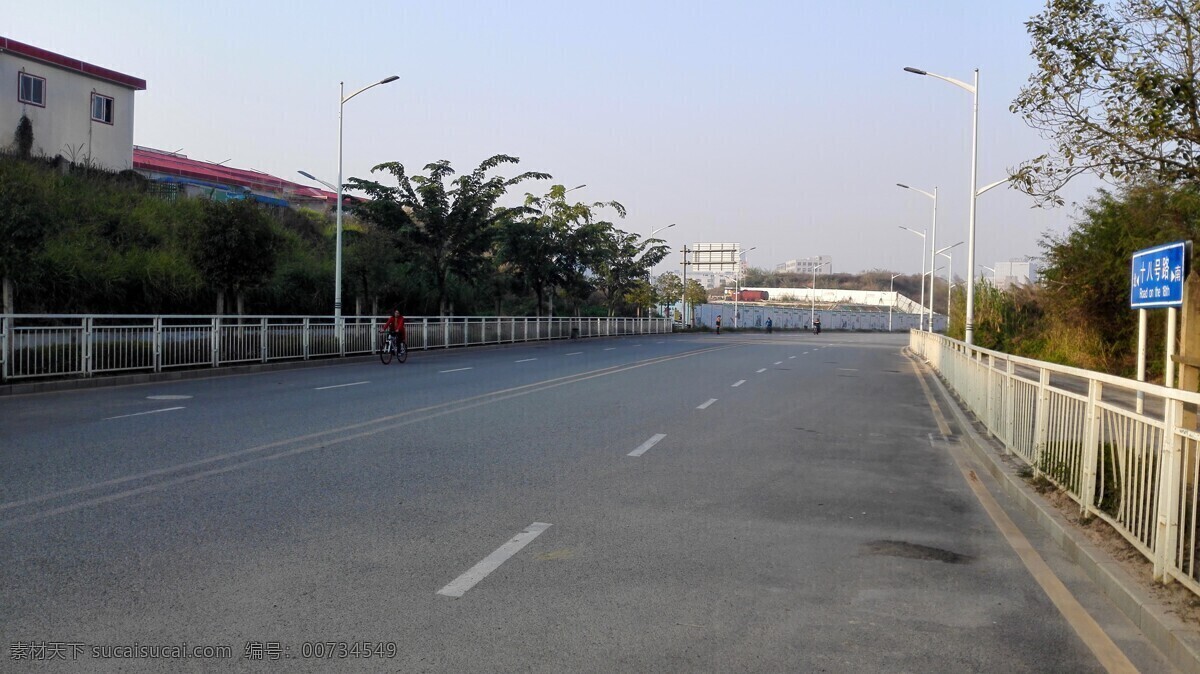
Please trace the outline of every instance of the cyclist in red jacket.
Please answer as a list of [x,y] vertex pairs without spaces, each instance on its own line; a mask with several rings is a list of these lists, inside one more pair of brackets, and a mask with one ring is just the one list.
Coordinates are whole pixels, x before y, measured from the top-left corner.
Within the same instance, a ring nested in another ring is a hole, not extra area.
[[389,332],[393,338],[397,340],[397,343],[405,343],[405,321],[398,308],[394,310],[392,315],[380,330],[381,333],[385,331]]

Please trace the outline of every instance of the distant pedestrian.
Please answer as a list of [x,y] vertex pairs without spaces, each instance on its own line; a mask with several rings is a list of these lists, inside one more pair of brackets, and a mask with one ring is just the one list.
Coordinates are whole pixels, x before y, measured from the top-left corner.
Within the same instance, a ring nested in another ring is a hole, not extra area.
[[772,318],[768,317],[766,320],[766,330],[767,334],[772,334],[773,323]]
[[715,320],[716,332],[717,336],[718,335],[720,334],[721,322],[721,315],[718,315]]

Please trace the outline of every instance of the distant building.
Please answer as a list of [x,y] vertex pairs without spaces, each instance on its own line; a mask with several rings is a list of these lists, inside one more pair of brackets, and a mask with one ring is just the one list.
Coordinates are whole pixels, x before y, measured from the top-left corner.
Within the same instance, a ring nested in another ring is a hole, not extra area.
[[33,133],[32,154],[51,157],[61,156],[68,160],[111,170],[124,170],[132,167],[135,92],[147,89],[144,80],[0,36],[0,90],[7,92],[0,99],[0,143],[7,146],[23,116],[30,120]]
[[776,265],[775,271],[782,273],[792,273],[811,274],[815,271],[818,274],[828,274],[832,273],[832,257],[823,255],[806,258],[789,260]]
[[156,183],[163,197],[198,196],[219,201],[249,199],[276,206],[307,207],[322,210],[336,206],[337,197],[335,192],[300,184],[259,171],[237,168],[190,158],[183,154],[139,146],[134,148],[132,163],[136,171]]
[[994,285],[999,289],[1008,289],[1017,285],[1025,285],[1037,283],[1038,277],[1037,263],[1032,261],[1010,261],[995,263]]

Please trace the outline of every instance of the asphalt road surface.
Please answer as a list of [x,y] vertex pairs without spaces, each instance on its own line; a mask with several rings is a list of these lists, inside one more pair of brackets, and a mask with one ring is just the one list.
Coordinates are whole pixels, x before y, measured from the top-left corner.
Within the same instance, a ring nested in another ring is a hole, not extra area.
[[[958,468],[911,362],[901,353],[905,335],[824,334],[645,336],[413,354],[405,365],[367,363],[0,399],[0,671],[47,669],[22,657],[56,655],[55,669],[323,671],[335,666],[384,671],[931,671],[1103,672],[1097,647],[1043,591]],[[1059,579],[1137,669],[1171,671],[1133,625],[977,470],[983,481]]]

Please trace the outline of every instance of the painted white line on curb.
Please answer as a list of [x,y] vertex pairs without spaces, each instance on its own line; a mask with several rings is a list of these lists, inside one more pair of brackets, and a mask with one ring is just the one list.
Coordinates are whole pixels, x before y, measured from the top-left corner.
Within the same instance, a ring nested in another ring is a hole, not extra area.
[[158,413],[179,410],[186,409],[180,405],[179,407],[173,407],[154,410],[142,412],[115,416],[106,418],[103,420],[108,420],[124,418]]
[[739,380],[731,385],[731,387],[738,387],[740,386],[746,382],[746,380],[742,379],[744,380]]
[[656,434],[649,439],[636,449],[629,453],[628,456],[639,457],[667,436],[664,434]]
[[478,563],[450,583],[438,590],[437,594],[456,598],[461,597],[470,589],[505,562],[552,525],[548,523],[535,522],[498,548]]
[[757,370],[756,373],[762,373],[766,371],[766,368],[761,368]]
[[439,371],[439,373],[448,373],[464,371],[473,369],[473,367],[464,367],[462,368],[458,368]]
[[313,390],[324,390],[359,385],[371,383],[368,381],[362,381],[358,382],[318,387]]
[[706,409],[714,403],[718,401],[718,399],[710,399],[695,408],[702,410]]
[[538,359],[536,358],[525,358],[527,359],[522,359],[514,361],[516,363],[521,363],[535,361]]

